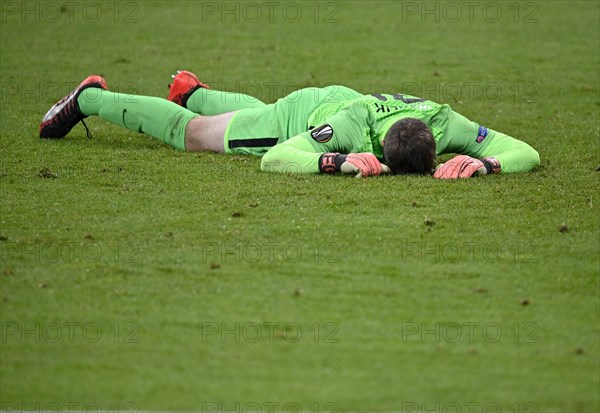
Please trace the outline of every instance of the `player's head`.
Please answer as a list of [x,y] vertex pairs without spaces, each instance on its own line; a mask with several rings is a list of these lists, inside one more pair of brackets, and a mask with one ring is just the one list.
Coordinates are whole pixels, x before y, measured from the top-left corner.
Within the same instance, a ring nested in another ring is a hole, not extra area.
[[425,123],[415,118],[404,118],[394,123],[386,134],[384,141],[383,150],[386,164],[394,174],[406,174],[410,173],[423,174],[430,174],[435,164],[435,141],[432,133]]

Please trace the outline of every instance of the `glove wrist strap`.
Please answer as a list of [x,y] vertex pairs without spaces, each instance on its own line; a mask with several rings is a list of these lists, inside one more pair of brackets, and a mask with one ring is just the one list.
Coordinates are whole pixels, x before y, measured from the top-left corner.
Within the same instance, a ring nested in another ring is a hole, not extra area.
[[320,173],[333,173],[337,172],[341,170],[341,166],[346,160],[347,155],[336,153],[323,153],[320,157],[318,162],[319,168]]
[[500,173],[501,169],[501,165],[497,159],[492,157],[487,157],[489,158],[484,158],[480,161],[484,164],[486,171],[487,174],[492,174]]

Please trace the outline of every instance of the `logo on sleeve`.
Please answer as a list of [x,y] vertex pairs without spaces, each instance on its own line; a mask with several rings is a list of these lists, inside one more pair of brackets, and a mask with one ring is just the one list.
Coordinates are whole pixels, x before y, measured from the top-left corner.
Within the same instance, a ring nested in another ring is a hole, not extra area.
[[329,141],[332,137],[333,135],[333,130],[331,126],[326,124],[312,130],[311,133],[312,138],[316,141],[320,143],[325,143]]
[[477,143],[481,143],[484,141],[488,134],[488,128],[481,126],[480,125],[478,132],[478,137],[477,135],[476,141]]

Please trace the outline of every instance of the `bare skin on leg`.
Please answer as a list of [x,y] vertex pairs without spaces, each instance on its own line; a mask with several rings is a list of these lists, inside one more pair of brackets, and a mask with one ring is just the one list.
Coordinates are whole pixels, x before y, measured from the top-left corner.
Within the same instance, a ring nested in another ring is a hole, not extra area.
[[199,151],[210,151],[224,153],[224,139],[225,131],[231,119],[236,112],[230,112],[213,116],[199,116],[192,119],[186,127],[185,138],[185,145],[186,151],[192,152]]

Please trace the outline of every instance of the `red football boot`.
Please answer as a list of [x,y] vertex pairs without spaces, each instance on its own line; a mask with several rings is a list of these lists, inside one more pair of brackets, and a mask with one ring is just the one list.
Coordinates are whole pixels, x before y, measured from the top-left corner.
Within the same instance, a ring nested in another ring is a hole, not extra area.
[[93,75],[88,77],[66,96],[50,108],[42,120],[40,127],[40,138],[47,138],[56,139],[64,137],[75,125],[87,117],[81,113],[77,100],[78,97],[83,90],[92,87],[100,88],[106,90],[108,89],[105,79],[100,76]]
[[197,89],[201,88],[210,89],[210,87],[200,81],[196,75],[191,72],[185,70],[181,71],[178,70],[176,75],[172,75],[173,83],[169,85],[170,91],[167,101],[168,100],[173,102],[185,108],[188,99]]

